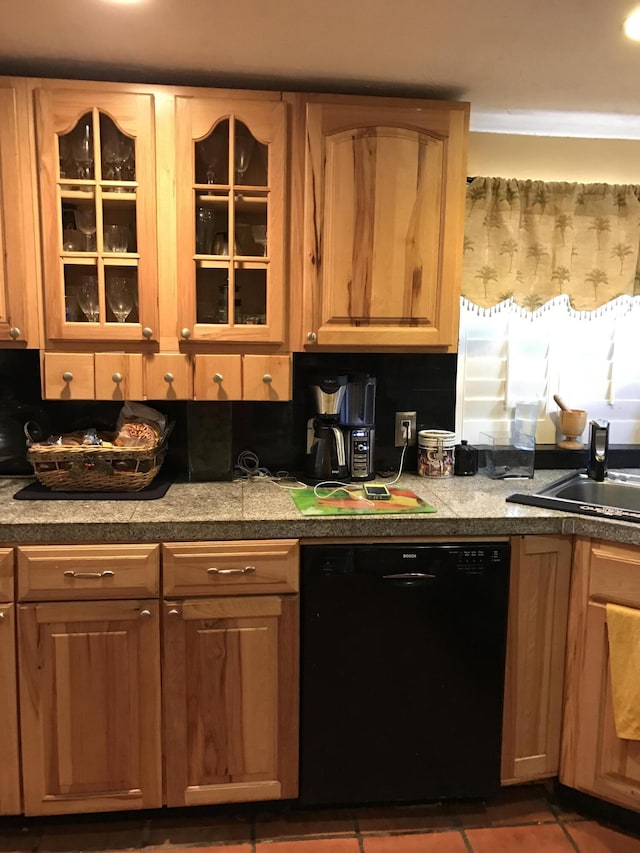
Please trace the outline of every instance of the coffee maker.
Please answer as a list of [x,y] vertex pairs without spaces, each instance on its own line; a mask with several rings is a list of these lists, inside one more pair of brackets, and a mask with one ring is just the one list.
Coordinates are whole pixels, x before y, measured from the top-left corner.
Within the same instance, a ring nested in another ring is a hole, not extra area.
[[316,413],[307,423],[307,479],[313,483],[330,480],[344,481],[348,474],[348,470],[343,432],[340,426],[340,413],[347,386],[347,375],[322,375],[315,377],[310,387],[311,396]]
[[340,414],[340,420],[345,434],[347,463],[350,479],[354,481],[368,481],[375,477],[374,455],[375,443],[375,413],[376,379],[368,373],[350,374]]

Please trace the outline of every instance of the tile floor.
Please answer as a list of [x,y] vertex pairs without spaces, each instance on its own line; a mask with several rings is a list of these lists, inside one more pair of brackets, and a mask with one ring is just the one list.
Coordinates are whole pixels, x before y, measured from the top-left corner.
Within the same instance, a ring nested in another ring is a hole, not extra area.
[[596,821],[585,811],[581,813],[560,805],[548,788],[542,785],[531,785],[505,790],[491,802],[301,810],[290,804],[267,804],[98,816],[45,819],[4,819],[0,821],[0,853],[87,853],[131,850],[152,853],[325,853],[525,853],[640,853],[640,816],[632,829]]

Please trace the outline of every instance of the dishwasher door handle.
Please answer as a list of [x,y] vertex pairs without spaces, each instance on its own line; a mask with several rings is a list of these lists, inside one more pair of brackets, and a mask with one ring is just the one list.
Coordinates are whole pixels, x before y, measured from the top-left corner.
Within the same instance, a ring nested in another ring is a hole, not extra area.
[[428,573],[418,572],[408,572],[404,573],[399,573],[382,576],[384,580],[404,580],[411,581],[431,579],[435,579],[436,575]]

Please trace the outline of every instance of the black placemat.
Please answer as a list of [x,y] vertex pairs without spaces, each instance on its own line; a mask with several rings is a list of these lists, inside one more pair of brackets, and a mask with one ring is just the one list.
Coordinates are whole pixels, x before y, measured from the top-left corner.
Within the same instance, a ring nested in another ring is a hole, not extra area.
[[53,491],[48,487],[36,481],[22,488],[13,497],[18,500],[80,500],[85,501],[98,500],[107,501],[153,500],[161,498],[165,495],[173,481],[172,476],[159,473],[149,485],[138,491],[92,491],[81,492],[61,491]]

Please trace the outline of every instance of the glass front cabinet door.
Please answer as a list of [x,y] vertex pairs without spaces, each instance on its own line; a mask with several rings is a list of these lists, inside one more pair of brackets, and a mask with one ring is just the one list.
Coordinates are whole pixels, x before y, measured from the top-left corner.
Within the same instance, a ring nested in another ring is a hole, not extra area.
[[284,331],[284,251],[286,106],[280,101],[250,101],[179,97],[176,101],[176,161],[178,252],[178,315],[179,333],[182,340],[222,343],[281,343]]
[[156,211],[154,137],[154,104],[152,95],[111,91],[97,87],[93,90],[39,89],[36,94],[38,147],[42,213],[46,335],[49,340],[137,342],[154,339],[157,331]]

